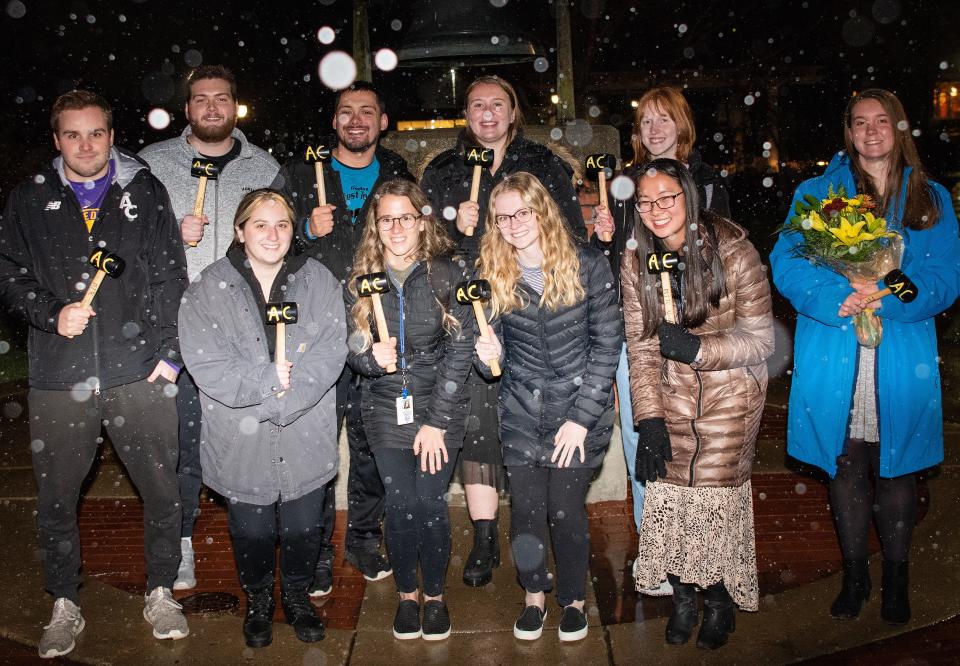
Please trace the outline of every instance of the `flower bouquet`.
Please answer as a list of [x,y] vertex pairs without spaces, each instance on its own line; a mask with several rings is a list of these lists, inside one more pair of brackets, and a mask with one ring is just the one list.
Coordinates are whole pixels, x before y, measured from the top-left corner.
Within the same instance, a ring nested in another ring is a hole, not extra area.
[[[842,186],[835,193],[831,185],[826,199],[819,199],[809,193],[795,203],[794,213],[784,227],[784,231],[801,234],[803,241],[795,248],[799,255],[817,264],[827,266],[852,281],[876,282],[891,271],[900,267],[903,249],[902,237],[898,233],[888,230],[886,220],[873,214],[876,205],[868,195],[862,194],[849,198]],[[882,337],[882,323],[872,309],[865,309],[853,318],[858,342],[865,347],[875,348],[880,344]]]

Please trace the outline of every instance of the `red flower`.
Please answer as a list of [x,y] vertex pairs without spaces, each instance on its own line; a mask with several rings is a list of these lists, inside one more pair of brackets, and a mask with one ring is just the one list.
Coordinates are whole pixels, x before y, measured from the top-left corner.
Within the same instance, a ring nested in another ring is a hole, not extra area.
[[835,212],[839,213],[843,211],[847,206],[846,202],[841,198],[835,198],[829,203],[823,206],[823,212],[828,215],[830,215]]

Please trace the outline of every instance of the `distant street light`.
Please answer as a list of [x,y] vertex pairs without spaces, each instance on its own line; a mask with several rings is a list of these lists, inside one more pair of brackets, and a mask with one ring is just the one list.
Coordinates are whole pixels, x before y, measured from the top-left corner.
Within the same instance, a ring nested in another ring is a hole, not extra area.
[[248,115],[249,110],[247,104],[238,104],[238,118],[243,119]]

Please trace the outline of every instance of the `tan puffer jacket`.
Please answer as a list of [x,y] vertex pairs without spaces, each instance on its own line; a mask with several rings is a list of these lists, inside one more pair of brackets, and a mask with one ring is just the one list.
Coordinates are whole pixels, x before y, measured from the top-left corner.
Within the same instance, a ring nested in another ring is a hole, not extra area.
[[691,366],[661,357],[657,336],[643,340],[643,321],[637,293],[646,284],[638,281],[638,262],[635,250],[627,250],[623,256],[621,272],[634,420],[665,417],[671,440],[673,461],[666,464],[667,477],[661,481],[684,486],[738,487],[750,478],[756,441],[768,382],[765,359],[773,353],[774,341],[769,284],[765,267],[743,229],[726,219],[711,215],[724,267],[727,293],[701,326],[690,331],[701,339],[700,359]]

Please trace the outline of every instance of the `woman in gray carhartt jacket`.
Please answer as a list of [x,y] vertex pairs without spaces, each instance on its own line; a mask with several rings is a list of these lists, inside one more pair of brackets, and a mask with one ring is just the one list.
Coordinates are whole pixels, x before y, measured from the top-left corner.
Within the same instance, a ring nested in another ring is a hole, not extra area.
[[[257,190],[242,199],[234,224],[237,240],[225,256],[206,269],[189,287],[180,310],[180,338],[187,367],[200,389],[203,416],[201,454],[204,484],[229,499],[228,519],[240,579],[249,600],[243,629],[248,646],[259,647],[270,644],[273,609],[274,553],[278,533],[280,538],[282,603],[287,618],[301,640],[314,641],[323,638],[323,627],[306,595],[318,554],[325,485],[337,474],[338,460],[334,386],[346,357],[346,331],[341,287],[325,267],[292,248],[294,214],[287,201],[274,190]],[[276,326],[264,324],[265,305],[278,302],[297,303],[298,320],[285,325],[286,362],[275,361]]]

